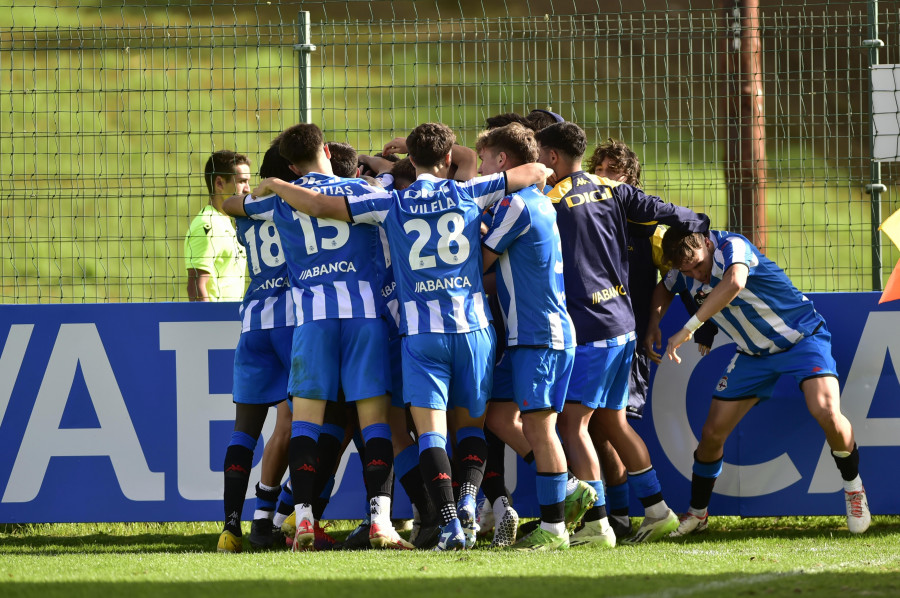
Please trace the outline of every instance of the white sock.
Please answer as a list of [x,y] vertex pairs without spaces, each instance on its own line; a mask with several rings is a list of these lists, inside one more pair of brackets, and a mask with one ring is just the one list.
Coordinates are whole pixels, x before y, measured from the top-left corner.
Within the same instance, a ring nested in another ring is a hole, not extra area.
[[573,476],[567,479],[566,488],[566,496],[571,496],[575,492],[579,480]]
[[495,523],[499,523],[503,517],[506,511],[509,506],[508,500],[506,496],[500,496],[493,502],[492,509],[494,516]]
[[258,483],[260,489],[264,491],[271,492],[273,492],[280,489],[280,485],[275,486],[271,486],[271,487],[266,485],[261,482]]
[[314,521],[311,504],[305,503],[295,504],[295,513],[296,521],[298,524],[305,518],[309,519]]
[[659,519],[664,517],[668,514],[669,509],[665,501],[661,501],[657,503],[646,507],[645,508],[645,516],[655,519]]
[[541,529],[542,529],[557,536],[562,536],[566,535],[566,528],[564,522],[554,523],[549,523],[542,520],[540,524]]
[[411,507],[413,515],[413,521],[419,523],[421,523],[421,517],[419,512],[415,505],[411,505]]
[[370,519],[372,523],[377,523],[380,525],[390,524],[390,512],[391,498],[387,496],[375,496],[370,499]]
[[692,508],[694,507],[689,507],[689,513],[701,519],[707,516],[708,512],[708,508],[698,509]]
[[253,520],[262,519],[267,519],[272,520],[274,515],[274,511],[254,510]]
[[843,485],[845,492],[857,492],[863,489],[863,487],[860,476],[858,475],[854,480],[848,481],[844,480]]
[[273,520],[273,525],[279,529],[288,516],[279,512],[275,512]]

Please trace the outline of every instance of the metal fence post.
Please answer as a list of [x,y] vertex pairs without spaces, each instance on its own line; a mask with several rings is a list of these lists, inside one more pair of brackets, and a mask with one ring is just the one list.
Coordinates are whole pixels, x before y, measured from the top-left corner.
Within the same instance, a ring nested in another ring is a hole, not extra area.
[[311,106],[311,91],[310,87],[311,75],[311,68],[309,54],[316,50],[316,46],[310,42],[310,12],[301,10],[298,14],[298,43],[293,46],[298,54],[299,122],[308,123],[312,121]]
[[868,0],[869,39],[863,39],[863,46],[869,48],[870,76],[869,105],[870,115],[870,182],[865,187],[866,192],[870,195],[872,240],[871,239],[872,283],[874,292],[883,290],[882,281],[882,268],[881,235],[879,228],[882,220],[880,200],[881,193],[886,192],[887,188],[881,181],[881,163],[874,159],[875,152],[874,103],[874,91],[872,81],[872,67],[879,64],[879,57],[878,50],[885,45],[878,37],[878,0]]

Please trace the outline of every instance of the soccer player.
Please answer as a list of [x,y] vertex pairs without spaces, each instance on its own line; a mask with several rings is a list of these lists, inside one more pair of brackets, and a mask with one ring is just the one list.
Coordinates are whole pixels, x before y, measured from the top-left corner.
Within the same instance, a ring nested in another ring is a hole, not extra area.
[[[482,287],[479,225],[481,211],[511,192],[542,181],[548,172],[538,164],[523,165],[509,171],[460,183],[446,179],[454,161],[452,154],[464,154],[466,160],[457,159],[457,171],[461,177],[475,173],[475,153],[455,144],[455,134],[443,124],[428,123],[419,126],[404,140],[395,138],[385,150],[407,152],[419,176],[414,184],[395,195],[365,185],[343,197],[312,193],[276,180],[263,182],[262,189],[269,187],[296,208],[311,215],[382,225],[387,233],[400,304],[403,359],[402,366],[404,397],[410,408],[419,436],[420,470],[444,525],[437,550],[459,549],[475,543],[475,496],[483,469],[485,445],[482,429],[486,397],[490,388],[494,343]],[[463,454],[460,505],[454,505],[450,466],[446,450],[448,419],[452,419],[456,428],[457,452]]]
[[642,440],[626,421],[625,408],[628,398],[628,382],[636,341],[635,322],[628,291],[627,240],[627,220],[639,222],[658,221],[696,230],[707,230],[709,219],[687,209],[668,204],[631,186],[583,172],[581,165],[586,146],[585,134],[576,124],[563,122],[551,125],[536,133],[540,161],[554,170],[556,184],[549,196],[555,205],[562,244],[565,286],[568,311],[574,323],[578,341],[574,368],[560,425],[570,469],[579,478],[594,486],[598,495],[597,502],[585,515],[583,528],[572,535],[571,544],[590,543],[608,545],[615,539],[606,519],[605,501],[597,456],[588,431],[588,422],[594,417],[628,469],[628,481],[645,508],[645,518],[637,533],[623,542],[639,543],[658,539],[677,528],[678,518],[666,504],[646,447]]
[[[380,279],[375,257],[379,242],[377,227],[351,227],[344,221],[315,218],[293,210],[276,195],[245,197],[242,207],[250,217],[270,214],[279,231],[289,271],[297,323],[293,336],[292,363],[288,386],[293,402],[293,419],[289,458],[295,507],[296,530],[293,545],[294,551],[312,546],[315,538],[314,501],[332,471],[319,471],[318,452],[327,401],[336,402],[340,387],[349,403],[354,401],[365,447],[364,473],[370,508],[370,542],[373,547],[409,549],[413,546],[400,537],[390,522],[393,470],[393,453],[388,419],[387,336],[385,323],[381,318]],[[313,124],[298,124],[282,133],[279,149],[299,178],[294,184],[336,194],[364,181],[334,177],[321,130]]]
[[204,176],[209,194],[209,202],[192,221],[184,243],[185,263],[188,277],[187,292],[190,301],[241,301],[244,296],[245,285],[246,259],[243,247],[239,244],[231,219],[222,212],[222,202],[233,195],[249,192],[250,162],[246,156],[229,150],[220,150],[211,155],[204,168]]
[[[233,380],[233,397],[236,407],[235,427],[226,454],[224,466],[224,502],[226,521],[217,546],[218,552],[242,552],[241,517],[255,448],[270,406],[278,404],[278,421],[275,432],[264,450],[261,479],[257,487],[257,508],[251,528],[250,543],[256,549],[270,548],[274,542],[273,516],[280,489],[280,481],[285,469],[290,430],[290,412],[285,404],[293,330],[295,322],[286,264],[277,229],[271,219],[252,219],[237,215],[236,219],[238,239],[249,255],[250,283],[240,308],[242,331],[235,354]],[[275,143],[265,154],[259,173],[262,177],[291,175]],[[227,211],[229,202],[224,201],[222,209]]]
[[[664,277],[668,269],[662,265],[662,243],[663,229],[655,224],[628,222],[628,283],[635,321],[636,343],[629,380],[629,393],[626,414],[629,419],[640,419],[646,402],[650,373],[650,358],[646,351],[644,340],[649,319],[650,301],[661,272]],[[619,540],[633,534],[629,514],[629,496],[626,468],[598,425],[599,420],[591,421],[589,428],[604,477],[610,524]],[[641,165],[636,153],[624,143],[610,138],[595,149],[589,161],[588,171],[598,176],[640,188]],[[705,356],[709,353],[717,328],[712,322],[707,322],[693,335],[700,354]],[[681,297],[691,315],[698,307],[689,293],[682,293]]]
[[[521,550],[551,550],[569,548],[569,536],[565,523],[566,459],[556,431],[557,414],[562,410],[574,360],[575,334],[571,320],[566,310],[560,235],[556,223],[556,214],[549,199],[532,186],[504,198],[496,207],[491,225],[483,240],[483,261],[486,269],[498,261],[497,283],[498,295],[506,324],[507,354],[510,362],[514,397],[521,413],[523,432],[534,452],[537,492],[541,513],[541,526],[512,546]],[[479,173],[488,176],[537,159],[537,146],[532,132],[518,123],[484,132],[475,146],[482,161]],[[503,528],[503,518],[497,518],[498,530]]]
[[712,319],[737,344],[736,353],[716,386],[694,459],[690,506],[672,535],[681,536],[707,530],[708,508],[716,479],[722,471],[724,442],[739,422],[754,405],[770,399],[776,382],[781,375],[793,375],[804,395],[808,409],[823,429],[843,481],[848,529],[855,534],[866,532],[871,519],[865,492],[859,474],[859,455],[850,423],[840,411],[840,395],[835,363],[831,354],[831,336],[824,320],[807,298],[796,289],[784,272],[741,235],[720,231],[690,234],[670,228],[663,240],[664,259],[673,267],[654,292],[647,344],[652,359],[658,363],[662,357],[653,348],[661,345],[661,333],[658,325],[675,293],[685,290],[696,296],[700,307],[678,332],[669,338],[666,348],[668,358],[680,364],[677,350],[703,322]]

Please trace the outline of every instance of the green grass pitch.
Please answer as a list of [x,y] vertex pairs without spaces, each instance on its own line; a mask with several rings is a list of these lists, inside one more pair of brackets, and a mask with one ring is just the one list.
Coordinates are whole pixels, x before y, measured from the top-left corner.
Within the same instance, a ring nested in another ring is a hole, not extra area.
[[[638,596],[661,598],[672,596],[900,596],[900,517],[877,516],[867,534],[851,537],[841,517],[711,518],[709,532],[695,537],[606,550],[581,547],[562,552],[525,554],[487,549],[487,543],[471,551],[451,553],[362,551],[350,552],[294,553],[283,551],[219,554],[214,551],[220,528],[218,523],[0,525],[0,596],[126,596],[130,598],[166,595],[233,597],[268,595],[347,597],[386,596],[401,598],[444,596],[471,596],[479,598],[502,598],[508,596],[561,597]],[[331,531],[341,540],[357,522],[341,522]]]

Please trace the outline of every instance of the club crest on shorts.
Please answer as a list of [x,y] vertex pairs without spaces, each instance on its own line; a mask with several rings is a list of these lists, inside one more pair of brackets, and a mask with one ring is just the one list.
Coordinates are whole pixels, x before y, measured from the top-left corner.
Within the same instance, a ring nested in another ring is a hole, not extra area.
[[716,390],[719,391],[723,391],[727,388],[728,380],[728,376],[726,375],[719,380],[716,386]]

